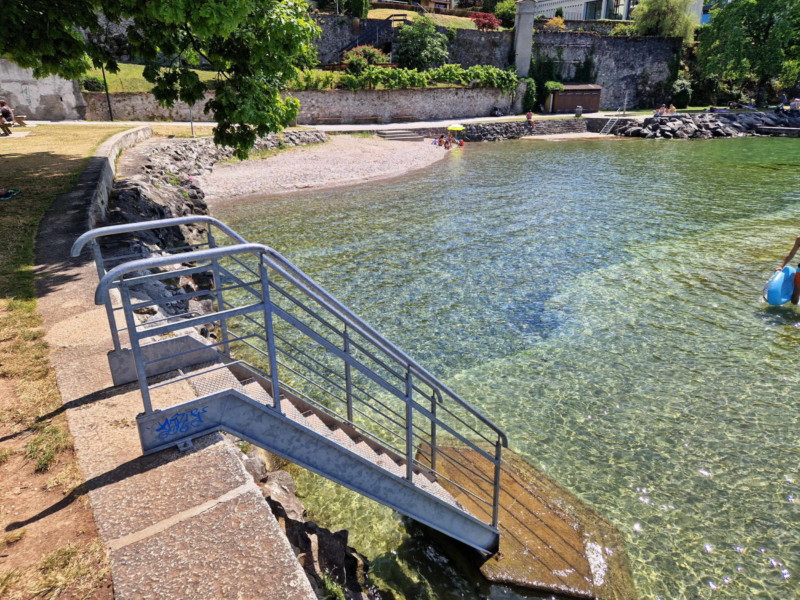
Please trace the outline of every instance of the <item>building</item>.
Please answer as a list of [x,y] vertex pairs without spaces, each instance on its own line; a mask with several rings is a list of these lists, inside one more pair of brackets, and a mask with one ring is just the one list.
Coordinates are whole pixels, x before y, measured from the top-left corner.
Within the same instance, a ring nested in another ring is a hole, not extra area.
[[[550,18],[554,16],[557,9],[561,7],[565,19],[570,20],[624,19],[630,19],[632,9],[637,5],[639,0],[539,0],[536,4],[538,13]],[[697,21],[700,22],[703,14],[703,0],[696,0],[690,9],[697,17]]]

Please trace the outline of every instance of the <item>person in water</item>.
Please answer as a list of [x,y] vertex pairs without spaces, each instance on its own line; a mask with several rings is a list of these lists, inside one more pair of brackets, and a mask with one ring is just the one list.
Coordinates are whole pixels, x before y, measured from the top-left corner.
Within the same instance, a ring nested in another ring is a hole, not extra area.
[[[793,247],[776,270],[776,272],[781,271],[794,257],[800,248],[800,236],[798,236],[795,241]],[[798,265],[798,270],[795,274],[794,287],[791,299],[792,304],[797,304],[800,299],[800,262]]]

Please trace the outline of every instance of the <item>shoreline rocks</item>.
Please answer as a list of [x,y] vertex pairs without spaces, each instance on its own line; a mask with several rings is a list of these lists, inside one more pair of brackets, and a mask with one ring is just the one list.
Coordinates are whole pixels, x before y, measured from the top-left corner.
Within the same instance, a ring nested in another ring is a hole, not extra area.
[[616,129],[616,135],[630,137],[640,137],[648,139],[702,139],[727,138],[759,135],[758,131],[759,127],[800,127],[800,116],[756,112],[751,113],[717,113],[683,114],[646,118],[643,123],[628,123]]

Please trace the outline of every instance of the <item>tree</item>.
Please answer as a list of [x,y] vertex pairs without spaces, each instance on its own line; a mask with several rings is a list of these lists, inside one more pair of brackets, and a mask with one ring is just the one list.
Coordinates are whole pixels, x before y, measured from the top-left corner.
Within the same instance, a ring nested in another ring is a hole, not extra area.
[[695,0],[643,0],[633,9],[632,16],[637,33],[642,36],[681,37],[687,45],[692,43],[694,39],[694,30],[698,24],[696,19],[690,11],[690,7],[695,4]]
[[794,70],[795,79],[790,84],[796,83],[797,72],[793,67],[800,59],[800,46],[797,41],[800,36],[800,0],[736,0],[713,11],[711,21],[701,33],[698,57],[701,69],[707,78],[716,77],[740,86],[751,80],[756,86],[758,105],[764,105],[767,86],[771,79],[780,77],[789,78]]
[[475,12],[469,17],[475,24],[478,31],[491,31],[496,30],[501,26],[501,21],[495,15],[487,13]]
[[428,15],[422,15],[409,24],[402,26],[397,35],[397,47],[396,54],[399,65],[405,68],[413,68],[424,70],[447,62],[449,55],[447,47],[447,36],[438,31],[433,20]]
[[216,143],[234,147],[238,156],[245,157],[257,137],[281,129],[293,121],[300,107],[297,99],[281,97],[280,92],[312,54],[311,42],[320,30],[309,17],[305,0],[147,0],[27,0],[6,5],[0,36],[0,54],[23,67],[32,68],[36,77],[58,75],[68,79],[78,79],[92,64],[112,72],[118,71],[116,59],[102,41],[105,22],[120,23],[130,21],[128,40],[132,53],[145,61],[144,77],[154,85],[153,93],[161,103],[168,106],[179,100],[192,104],[203,98],[207,87],[188,66],[203,60],[218,72],[218,81],[214,82],[216,97],[205,105],[218,123],[213,135]]
[[504,0],[496,5],[494,13],[500,20],[503,26],[509,28],[513,27],[515,23],[516,9],[516,0]]
[[370,0],[350,0],[349,5],[349,9],[351,14],[356,17],[361,18],[367,18],[370,7]]

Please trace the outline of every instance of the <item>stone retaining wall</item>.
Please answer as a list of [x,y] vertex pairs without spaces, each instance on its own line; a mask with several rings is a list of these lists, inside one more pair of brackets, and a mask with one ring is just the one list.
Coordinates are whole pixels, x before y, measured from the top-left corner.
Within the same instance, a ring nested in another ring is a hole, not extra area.
[[6,100],[16,114],[24,115],[31,119],[63,120],[68,119],[72,120],[85,118],[85,104],[78,83],[53,76],[36,79],[31,69],[24,69],[7,60],[0,58],[0,99]]
[[[458,137],[462,138],[467,142],[477,142],[510,140],[532,135],[554,135],[566,133],[582,133],[587,131],[588,119],[571,119],[557,119],[535,120],[533,130],[530,129],[526,121],[518,121],[483,123],[473,123],[465,124],[465,129]],[[415,128],[413,131],[427,138],[435,138],[440,135],[449,133],[445,126],[435,128]]]
[[294,96],[301,101],[301,109],[298,118],[298,124],[309,124],[321,119],[340,119],[344,123],[391,122],[398,121],[397,117],[406,116],[418,121],[456,119],[468,117],[489,116],[493,107],[497,107],[505,114],[520,114],[522,94],[518,92],[513,96],[494,88],[428,88],[420,89],[358,91],[354,92],[343,90],[313,90],[293,92]]

